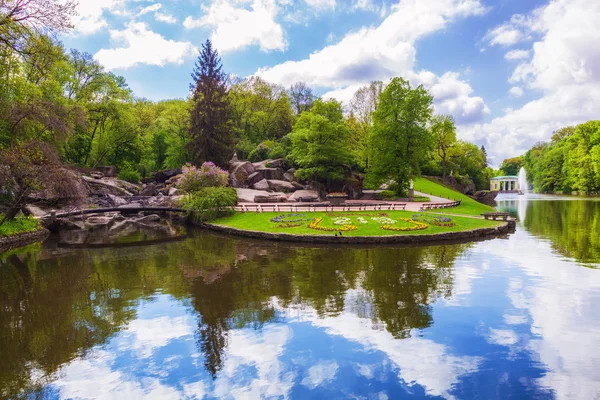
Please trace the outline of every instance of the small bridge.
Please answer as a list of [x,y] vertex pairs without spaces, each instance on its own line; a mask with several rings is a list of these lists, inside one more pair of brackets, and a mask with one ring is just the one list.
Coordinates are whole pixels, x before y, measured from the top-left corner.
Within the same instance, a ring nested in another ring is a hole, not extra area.
[[118,207],[100,208],[84,209],[73,211],[57,213],[53,211],[39,219],[44,221],[59,218],[64,218],[72,216],[79,216],[91,214],[100,214],[110,212],[119,212],[133,214],[131,213],[146,212],[160,213],[171,212],[182,213],[187,212],[181,208],[165,207],[152,207],[137,206],[133,207]]

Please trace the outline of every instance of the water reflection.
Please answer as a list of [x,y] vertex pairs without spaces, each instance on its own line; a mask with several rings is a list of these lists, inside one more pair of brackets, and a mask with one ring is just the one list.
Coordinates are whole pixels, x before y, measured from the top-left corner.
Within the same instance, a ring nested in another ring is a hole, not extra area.
[[[600,391],[600,353],[596,346],[600,337],[600,280],[597,270],[578,267],[571,260],[555,256],[550,242],[520,227],[511,237],[478,243],[417,247],[313,247],[234,239],[200,232],[185,240],[143,247],[63,248],[51,242],[0,255],[0,360],[7,360],[0,368],[0,397],[85,398],[145,397],[168,398],[533,398],[594,398]],[[528,206],[525,227],[542,214]]]
[[505,197],[498,201],[498,208],[509,212],[518,217],[526,230],[537,237],[550,241],[555,252],[566,257],[573,258],[585,265],[591,266],[600,263],[600,216],[600,201],[590,200],[574,200],[570,201],[565,197],[549,196],[530,199],[522,196]]

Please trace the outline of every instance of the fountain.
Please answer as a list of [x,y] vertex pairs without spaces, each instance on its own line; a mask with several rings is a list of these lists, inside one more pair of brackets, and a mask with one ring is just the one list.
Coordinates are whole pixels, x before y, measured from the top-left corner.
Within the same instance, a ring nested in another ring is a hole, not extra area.
[[524,195],[528,194],[528,184],[526,175],[526,171],[523,166],[521,168],[518,176],[519,194]]

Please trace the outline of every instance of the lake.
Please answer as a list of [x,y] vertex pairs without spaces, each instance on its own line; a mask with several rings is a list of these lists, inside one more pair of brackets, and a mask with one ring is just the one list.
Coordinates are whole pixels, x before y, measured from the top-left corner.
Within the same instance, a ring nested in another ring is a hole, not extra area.
[[522,195],[501,197],[498,208],[510,211],[520,219],[516,232],[508,237],[472,243],[413,247],[344,247],[300,245],[232,238],[205,232],[190,232],[187,238],[143,245],[70,247],[53,240],[0,254],[0,398],[116,398],[335,399],[391,399],[414,398],[474,399],[600,399],[600,201],[545,197],[525,201]]

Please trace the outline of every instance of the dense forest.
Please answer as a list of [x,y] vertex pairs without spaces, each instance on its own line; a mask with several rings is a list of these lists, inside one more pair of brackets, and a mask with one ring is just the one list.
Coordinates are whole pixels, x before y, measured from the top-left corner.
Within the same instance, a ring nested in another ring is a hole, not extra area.
[[566,127],[555,131],[550,142],[538,142],[522,156],[504,160],[501,169],[506,175],[515,175],[522,166],[526,169],[529,182],[536,192],[545,193],[562,192],[567,193],[576,192],[584,194],[600,192],[600,121],[589,121],[580,125]]
[[288,88],[265,81],[257,76],[233,79],[224,71],[217,51],[208,40],[204,43],[192,72],[191,96],[155,102],[135,96],[123,77],[107,71],[89,53],[65,48],[56,37],[71,29],[70,18],[74,12],[74,3],[54,0],[32,0],[27,2],[6,1],[0,7],[0,164],[4,166],[0,178],[4,195],[21,198],[34,190],[54,186],[55,191],[69,193],[68,181],[56,177],[63,166],[93,168],[103,165],[116,165],[122,179],[135,182],[159,170],[178,168],[187,163],[199,165],[208,160],[226,169],[235,151],[240,159],[256,161],[272,158],[286,158],[296,169],[298,179],[316,181],[327,185],[349,178],[349,172],[366,176],[365,185],[373,187],[392,182],[392,190],[399,194],[406,193],[410,179],[420,175],[471,176],[478,189],[485,189],[493,172],[487,165],[485,149],[457,139],[455,123],[451,115],[433,115],[433,97],[423,86],[413,88],[408,81],[397,77],[387,83],[374,82],[358,90],[346,108],[340,102],[318,98],[304,82],[291,82]]

